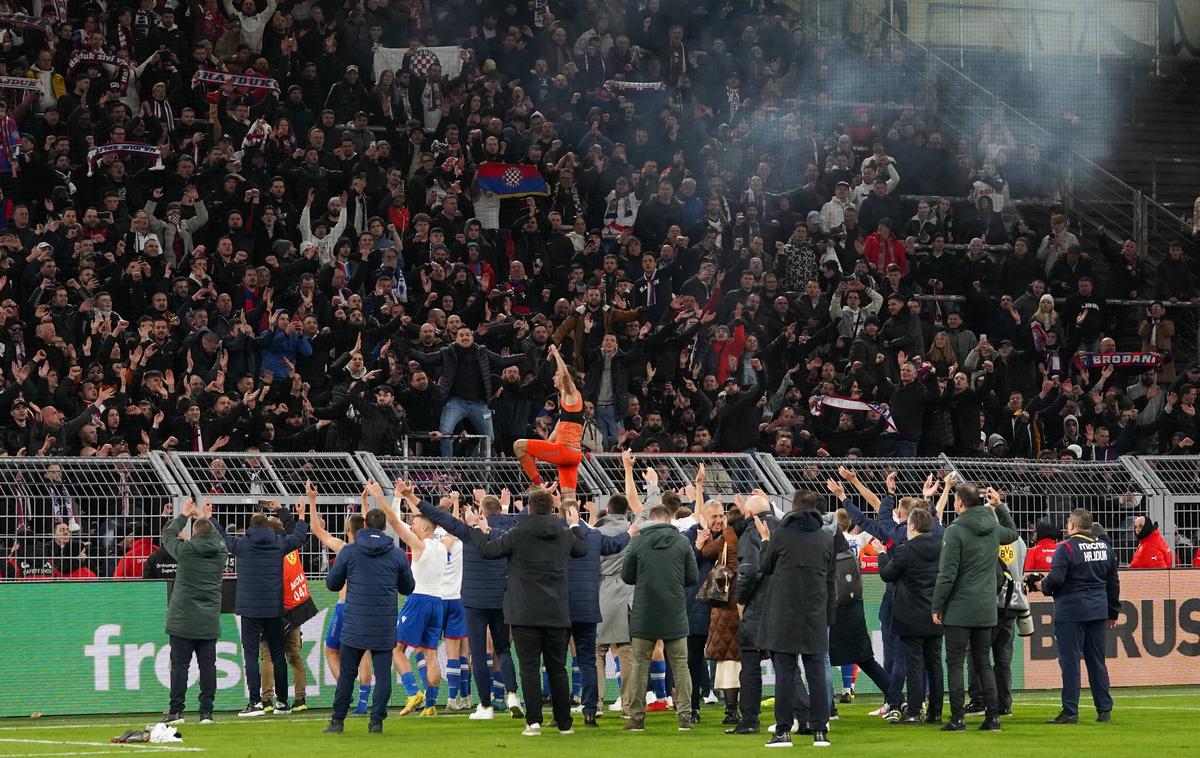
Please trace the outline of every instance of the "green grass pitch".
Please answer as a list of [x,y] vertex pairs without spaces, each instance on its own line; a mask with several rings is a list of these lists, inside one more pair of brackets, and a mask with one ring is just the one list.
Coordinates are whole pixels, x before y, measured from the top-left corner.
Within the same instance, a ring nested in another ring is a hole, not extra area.
[[[498,712],[493,722],[470,722],[465,715],[441,715],[431,718],[388,718],[383,735],[368,735],[366,717],[348,718],[344,736],[321,734],[329,713],[317,710],[281,717],[238,719],[234,713],[220,713],[214,726],[198,726],[194,710],[180,729],[185,741],[177,745],[110,745],[109,738],[153,720],[153,715],[0,720],[0,756],[100,756],[145,752],[160,757],[173,752],[206,756],[365,756],[390,751],[416,751],[429,758],[500,755],[630,757],[761,755],[767,734],[739,737],[724,736],[719,707],[704,708],[701,723],[692,733],[678,733],[672,713],[650,714],[643,734],[624,734],[620,714],[605,714],[598,729],[585,729],[577,719],[575,735],[563,736],[551,730],[537,739],[520,736],[523,723]],[[1030,756],[1163,758],[1200,755],[1200,687],[1116,690],[1113,724],[1097,724],[1085,689],[1079,726],[1053,726],[1042,723],[1058,712],[1057,692],[1018,693],[1013,716],[1004,719],[1002,733],[978,732],[979,717],[969,718],[967,733],[943,734],[934,727],[899,727],[865,715],[876,703],[873,697],[861,697],[853,704],[840,706],[840,720],[831,723],[829,753],[866,757],[935,756],[1016,758]],[[812,751],[811,738],[795,735],[795,750]],[[764,727],[774,719],[764,711]]]

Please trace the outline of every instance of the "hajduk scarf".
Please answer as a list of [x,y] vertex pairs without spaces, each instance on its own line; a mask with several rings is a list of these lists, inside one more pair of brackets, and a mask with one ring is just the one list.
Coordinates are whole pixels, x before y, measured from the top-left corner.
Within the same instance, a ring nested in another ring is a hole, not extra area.
[[1074,358],[1074,364],[1078,369],[1083,370],[1098,367],[1134,368],[1143,369],[1158,368],[1162,363],[1162,357],[1160,353],[1146,352],[1116,352],[1112,353],[1077,353]]
[[890,431],[898,432],[889,410],[881,405],[857,399],[831,395],[817,395],[810,398],[809,404],[811,415],[816,416],[821,416],[825,407],[841,411],[856,412],[874,412],[880,415]]
[[605,88],[616,90],[647,91],[657,91],[666,89],[665,83],[659,82],[645,82],[614,80],[607,80],[604,84]]
[[5,25],[23,28],[35,29],[47,37],[51,37],[54,33],[50,23],[43,19],[20,13],[0,13],[0,25]]
[[126,62],[113,55],[91,50],[80,50],[72,55],[68,62],[68,75],[72,75],[76,67],[81,63],[92,63],[111,66],[116,68],[116,79],[122,95],[126,94],[130,78],[129,66]]
[[196,72],[192,80],[193,86],[200,84],[222,86],[228,84],[249,89],[255,91],[266,91],[279,93],[280,89],[276,80],[264,76],[235,74],[202,69]]
[[156,161],[155,169],[163,169],[162,156],[160,149],[156,146],[141,143],[125,142],[113,142],[93,149],[88,152],[88,176],[92,176],[97,162],[104,156],[116,154],[150,156],[154,157]]
[[40,91],[40,84],[38,80],[33,78],[13,76],[4,76],[0,78],[0,89],[13,89],[31,91]]

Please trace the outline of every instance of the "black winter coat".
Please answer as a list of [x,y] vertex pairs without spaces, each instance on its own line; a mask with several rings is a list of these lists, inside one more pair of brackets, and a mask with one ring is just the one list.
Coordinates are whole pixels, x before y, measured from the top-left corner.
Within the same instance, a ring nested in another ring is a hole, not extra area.
[[509,578],[503,597],[504,620],[511,626],[531,626],[561,628],[570,627],[568,570],[569,558],[585,556],[587,547],[579,528],[566,529],[559,518],[549,515],[529,515],[518,525],[496,538],[476,528],[471,530],[471,538],[481,558],[507,558]]
[[[440,396],[443,401],[448,399],[458,371],[460,369],[456,344],[450,344],[435,352],[426,354],[412,349],[407,350],[408,355],[426,369],[439,368],[440,372],[437,385]],[[478,360],[477,369],[481,372],[482,384],[486,401],[491,399],[494,390],[493,383],[493,374],[509,366],[520,365],[524,360],[524,354],[502,356],[493,352],[480,345],[473,345]]]
[[881,578],[894,588],[895,594],[893,618],[893,628],[898,635],[906,637],[939,636],[943,634],[943,627],[932,622],[931,599],[938,572],[941,546],[940,537],[930,534],[925,534],[895,546],[890,551],[879,554],[879,573]]
[[396,613],[398,594],[409,595],[415,588],[414,578],[403,550],[396,546],[392,538],[377,529],[363,528],[356,533],[354,542],[346,544],[337,556],[326,579],[327,589],[336,592],[347,586],[342,635],[343,644],[367,650],[390,650],[396,645]]
[[[758,634],[761,623],[763,607],[766,600],[770,577],[763,575],[761,568],[762,541],[751,519],[741,519],[732,526],[739,535],[738,552],[739,560],[736,589],[737,602],[744,606],[739,629],[739,644],[742,649],[758,649]],[[765,523],[772,534],[779,528],[779,520],[772,514],[765,514],[759,518]]]
[[772,577],[765,600],[758,637],[758,647],[763,650],[799,654],[826,653],[829,649],[829,628],[835,617],[835,536],[823,531],[819,512],[806,510],[788,512],[762,550],[760,561],[763,574]]
[[239,615],[250,618],[274,618],[283,616],[283,559],[285,555],[300,548],[308,538],[308,524],[299,520],[290,535],[280,535],[271,527],[253,527],[246,530],[243,537],[230,537],[218,523],[212,522],[225,541],[229,551],[237,560],[237,570],[235,612]]

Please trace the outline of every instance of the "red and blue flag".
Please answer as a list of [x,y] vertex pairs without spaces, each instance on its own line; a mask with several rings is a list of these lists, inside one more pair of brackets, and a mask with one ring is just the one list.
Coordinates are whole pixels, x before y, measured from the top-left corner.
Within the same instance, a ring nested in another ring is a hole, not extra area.
[[477,177],[480,189],[485,192],[490,192],[501,198],[505,198],[549,194],[547,183],[535,165],[527,164],[493,163],[488,162],[480,165],[477,172]]

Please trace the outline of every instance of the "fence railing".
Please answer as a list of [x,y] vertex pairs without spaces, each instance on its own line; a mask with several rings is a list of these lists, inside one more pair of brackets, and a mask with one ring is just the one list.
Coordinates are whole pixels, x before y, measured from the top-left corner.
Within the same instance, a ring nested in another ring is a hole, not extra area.
[[[213,503],[214,518],[234,535],[244,530],[255,512],[294,507],[310,480],[317,488],[317,509],[330,533],[343,533],[347,514],[357,510],[367,481],[379,481],[389,499],[396,479],[413,481],[421,497],[435,504],[455,490],[468,502],[476,489],[499,495],[504,488],[519,502],[528,488],[528,479],[513,458],[388,457],[362,453],[266,454],[158,453],[138,458],[0,458],[0,579],[141,577],[144,564],[155,566],[161,531],[186,499]],[[1200,539],[1200,456],[1127,456],[1108,462],[978,458],[781,458],[761,453],[646,454],[635,459],[635,481],[641,495],[647,494],[647,468],[655,470],[660,492],[679,491],[685,505],[694,506],[689,491],[701,463],[705,469],[705,498],[729,502],[756,489],[764,490],[782,513],[797,489],[821,493],[830,507],[836,506],[825,485],[846,465],[874,492],[884,495],[888,473],[895,471],[897,496],[920,496],[925,478],[954,472],[960,481],[1001,490],[1019,526],[1031,536],[1034,523],[1046,519],[1061,526],[1072,508],[1087,507],[1106,530],[1123,562],[1128,562],[1135,546],[1134,520],[1142,514],[1159,523],[1162,535],[1175,547],[1177,564],[1189,566]],[[604,508],[610,495],[624,492],[624,468],[617,453],[587,457],[579,469],[578,498]],[[300,551],[306,569],[317,576],[327,570],[329,556],[314,538]],[[539,468],[547,483],[557,477],[552,466]]]

